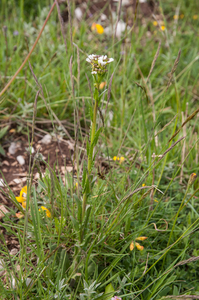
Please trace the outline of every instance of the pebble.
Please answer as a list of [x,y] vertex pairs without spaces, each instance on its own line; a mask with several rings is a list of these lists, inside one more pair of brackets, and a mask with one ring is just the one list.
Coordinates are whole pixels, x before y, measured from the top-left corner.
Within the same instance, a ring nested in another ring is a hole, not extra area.
[[28,286],[33,283],[33,280],[31,278],[27,277],[25,281],[26,281],[26,286]]
[[20,251],[16,248],[13,248],[10,252],[10,255],[15,255]]
[[4,205],[1,205],[0,208],[0,219],[2,219],[5,215],[5,214],[9,213],[9,212]]
[[4,263],[3,259],[0,259],[0,276],[2,276],[4,272],[4,269],[3,271],[4,267]]
[[5,185],[4,180],[2,179],[0,179],[0,187],[4,187]]
[[31,147],[25,148],[27,152],[30,152],[28,153],[33,154],[35,152],[34,148],[30,146]]
[[50,144],[52,139],[52,136],[50,134],[46,134],[40,141],[40,143],[46,144]]
[[75,10],[75,17],[79,20],[83,19],[82,18],[82,14],[83,15],[82,11],[78,6]]
[[10,155],[11,153],[11,155],[15,154],[16,150],[17,152],[17,148],[18,148],[16,143],[14,142],[13,141],[10,145],[8,151]]
[[25,164],[25,160],[23,156],[22,155],[18,155],[20,156],[16,156],[18,157],[16,158],[20,165],[24,165]]

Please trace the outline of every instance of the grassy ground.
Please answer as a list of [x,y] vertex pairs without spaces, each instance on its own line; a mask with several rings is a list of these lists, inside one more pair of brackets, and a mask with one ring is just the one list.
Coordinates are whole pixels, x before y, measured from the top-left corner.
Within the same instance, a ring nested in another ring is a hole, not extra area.
[[[38,43],[29,60],[39,83],[43,86],[44,97],[38,97],[37,105],[36,126],[38,121],[49,119],[55,121],[53,113],[61,120],[65,119],[76,127],[80,124],[78,133],[76,129],[68,131],[74,139],[76,134],[84,147],[90,125],[89,108],[93,106],[88,81],[93,86],[89,63],[85,62],[88,53],[104,54],[114,58],[114,63],[110,63],[106,80],[109,86],[111,74],[114,72],[105,125],[97,145],[97,161],[102,156],[108,159],[112,169],[104,175],[106,180],[97,177],[97,168],[93,169],[92,193],[88,196],[88,206],[84,221],[81,217],[82,185],[82,163],[80,162],[75,179],[68,175],[67,184],[63,185],[61,177],[57,177],[54,171],[48,168],[45,177],[38,180],[38,184],[28,189],[27,202],[31,211],[25,213],[25,217],[16,222],[12,215],[16,212],[12,210],[9,216],[4,217],[2,224],[8,233],[16,236],[20,244],[20,253],[11,257],[6,246],[1,246],[1,253],[7,272],[0,284],[2,299],[111,299],[114,295],[126,299],[177,299],[178,295],[199,295],[198,276],[198,227],[199,223],[198,206],[198,179],[194,182],[192,173],[198,173],[198,114],[192,115],[198,108],[197,104],[199,91],[198,44],[199,3],[192,1],[160,1],[158,18],[165,24],[156,25],[152,17],[147,19],[137,16],[136,25],[127,35],[125,39],[117,39],[91,32],[90,27],[94,20],[81,22],[77,26],[73,17],[75,6],[71,5],[73,27],[66,26],[66,51],[58,19],[56,6]],[[23,62],[38,34],[50,8],[45,3],[45,8],[36,5],[37,13],[33,19],[34,8],[28,16],[22,1],[1,1],[1,27],[5,26],[0,34],[1,90]],[[33,124],[34,101],[38,87],[27,63],[10,87],[1,97],[1,129],[13,121],[19,133],[27,133],[27,122]],[[146,240],[139,242],[145,248],[141,251],[136,248],[130,251],[130,244],[139,236],[147,236]],[[50,219],[38,209],[45,205],[51,212]],[[122,163],[112,160],[113,156],[126,158]],[[107,103],[107,95],[101,108],[103,113]],[[17,206],[15,197],[10,189],[10,196]],[[171,136],[179,129],[179,133],[170,141]],[[156,54],[159,43],[161,43],[158,58]],[[155,65],[148,80],[151,65]],[[188,122],[181,128],[182,123],[189,117]],[[102,122],[99,116],[97,122],[99,127]],[[172,18],[179,12],[179,19]],[[176,143],[180,138],[186,136],[183,140]],[[70,35],[75,44],[71,44]],[[77,157],[83,154],[78,152]]]

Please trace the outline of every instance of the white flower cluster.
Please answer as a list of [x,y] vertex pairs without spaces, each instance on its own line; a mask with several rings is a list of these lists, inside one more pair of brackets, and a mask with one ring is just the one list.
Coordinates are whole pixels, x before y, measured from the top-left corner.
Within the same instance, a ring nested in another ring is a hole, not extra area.
[[105,74],[103,73],[107,72],[106,66],[114,60],[113,58],[107,58],[107,56],[105,55],[103,56],[91,54],[91,56],[90,54],[86,60],[88,62],[92,65],[92,70],[91,74]]

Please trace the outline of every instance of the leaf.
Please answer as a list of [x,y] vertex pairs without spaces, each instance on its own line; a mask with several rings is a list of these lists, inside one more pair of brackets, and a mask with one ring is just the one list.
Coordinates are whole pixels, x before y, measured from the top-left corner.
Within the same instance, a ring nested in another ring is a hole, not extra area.
[[90,145],[87,139],[87,146],[86,144],[87,152],[87,156],[89,156],[90,149]]
[[5,126],[4,128],[0,130],[0,139],[2,139],[2,138],[6,133],[9,127],[10,126]]
[[102,130],[102,127],[100,127],[97,132],[96,132],[92,143],[92,147],[94,147],[96,145],[99,138],[99,136]]
[[93,110],[92,106],[89,106],[89,107],[90,120],[93,120]]
[[78,211],[77,218],[78,216],[79,223],[81,221],[82,209],[82,204],[80,200],[77,196],[77,195],[74,194],[74,198],[77,205]]
[[1,145],[0,146],[0,155],[1,153],[4,157],[5,155],[5,151]]
[[84,162],[83,169],[82,182],[82,186],[84,190],[85,183],[86,181],[87,169],[86,165]]
[[112,300],[110,299],[114,296],[114,292],[115,292],[113,287],[111,283],[107,285],[105,289],[105,294],[108,294],[112,292],[113,293],[109,296],[111,297],[106,300],[110,300],[108,299]]
[[77,230],[75,231],[79,231],[79,222],[72,216],[70,216],[71,219],[75,229]]

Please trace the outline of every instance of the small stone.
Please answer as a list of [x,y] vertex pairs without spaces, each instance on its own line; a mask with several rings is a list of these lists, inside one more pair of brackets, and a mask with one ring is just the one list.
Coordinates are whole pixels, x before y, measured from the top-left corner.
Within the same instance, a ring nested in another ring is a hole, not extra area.
[[3,259],[0,259],[0,275],[1,277],[4,273],[4,263]]
[[16,158],[20,165],[24,165],[25,164],[25,160],[23,156],[22,155],[18,155],[20,156],[16,156],[18,157]]
[[31,154],[33,154],[35,151],[33,147],[28,147],[24,149]]
[[8,212],[9,214],[9,212],[4,205],[1,205],[0,208],[0,219],[2,219]]
[[15,184],[19,185],[17,184],[23,184],[27,179],[27,177],[22,177],[24,178],[18,179],[19,178],[13,179],[14,180],[10,182],[9,185],[17,185]]
[[107,18],[108,17],[104,14],[101,14],[101,18],[100,16],[101,20],[101,21],[105,21]]
[[5,185],[4,180],[2,179],[0,179],[0,187],[4,187]]
[[17,148],[18,148],[16,143],[14,142],[12,142],[8,150],[9,154],[14,155],[17,150]]
[[61,170],[64,175],[66,172],[70,172],[74,169],[73,168],[72,166],[68,166],[64,167],[66,166],[61,166]]
[[14,248],[10,251],[10,255],[15,255],[20,251],[18,249]]
[[31,278],[27,277],[26,280],[26,286],[29,286],[33,281],[32,282]]
[[16,281],[14,277],[15,276],[11,276],[11,287],[14,288],[15,288]]
[[35,181],[37,178],[38,180],[40,176],[39,173],[36,173],[34,176]]
[[13,183],[12,181],[9,185],[11,185],[11,183],[14,184],[20,184],[21,183],[21,179],[13,179]]
[[46,134],[40,141],[40,143],[46,144],[50,144],[52,139],[52,136],[50,134]]
[[5,161],[2,162],[2,165],[5,165],[10,166],[9,162],[5,160]]
[[75,17],[79,20],[83,19],[82,18],[82,14],[83,15],[82,11],[78,6],[75,10]]

